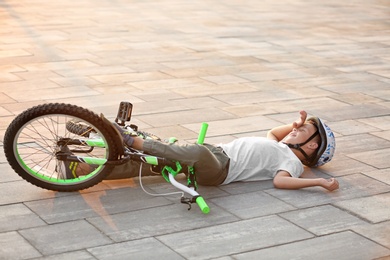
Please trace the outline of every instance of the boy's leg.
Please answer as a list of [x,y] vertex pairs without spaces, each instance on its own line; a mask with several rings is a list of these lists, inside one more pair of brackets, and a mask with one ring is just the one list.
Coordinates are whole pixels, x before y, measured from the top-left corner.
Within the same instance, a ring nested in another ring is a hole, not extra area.
[[[125,163],[120,165],[115,166],[111,173],[105,178],[106,180],[123,179],[127,178],[138,177],[141,164],[140,162],[133,161],[129,161]],[[149,165],[145,163],[142,166],[142,176],[153,176],[157,175],[156,173],[152,172]]]
[[152,140],[145,140],[143,144],[143,150],[153,155],[177,161],[188,166],[193,166],[197,177],[197,182],[202,185],[219,185],[226,179],[227,174],[229,158],[224,154],[221,148],[210,145],[200,145],[196,144],[188,145],[171,145]]

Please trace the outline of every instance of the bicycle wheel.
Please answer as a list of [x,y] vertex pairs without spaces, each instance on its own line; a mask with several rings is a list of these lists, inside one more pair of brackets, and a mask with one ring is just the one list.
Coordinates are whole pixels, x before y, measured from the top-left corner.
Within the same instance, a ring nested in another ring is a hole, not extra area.
[[[94,133],[94,129],[89,126],[84,124],[81,122],[72,121],[68,121],[66,125],[67,130],[75,134],[87,137]],[[152,139],[157,141],[161,141],[161,138],[151,133],[144,131],[140,131],[133,129],[134,125],[130,125],[130,128],[132,128],[134,132],[133,133],[134,135],[144,139]],[[138,127],[135,128],[138,129]]]
[[[75,191],[91,187],[104,179],[111,171],[114,166],[104,163],[110,160],[114,160],[118,158],[117,148],[112,138],[113,133],[109,130],[98,115],[84,108],[68,104],[50,103],[30,108],[16,117],[7,129],[4,138],[4,151],[7,159],[14,171],[27,181],[41,188],[57,191]],[[78,135],[69,131],[66,127],[68,121],[80,122],[90,130],[94,132],[93,139],[86,135]],[[73,157],[73,162],[68,158]]]

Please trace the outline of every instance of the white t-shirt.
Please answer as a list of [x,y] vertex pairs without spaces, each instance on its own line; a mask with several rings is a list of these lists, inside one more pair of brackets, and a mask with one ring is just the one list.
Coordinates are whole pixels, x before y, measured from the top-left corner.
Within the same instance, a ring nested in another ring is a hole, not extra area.
[[292,177],[299,178],[303,171],[303,166],[301,162],[288,146],[277,141],[261,137],[243,137],[226,144],[221,144],[220,146],[229,157],[230,161],[229,169],[227,177],[221,185],[239,181],[256,181],[273,179],[277,172],[281,170],[287,171]]

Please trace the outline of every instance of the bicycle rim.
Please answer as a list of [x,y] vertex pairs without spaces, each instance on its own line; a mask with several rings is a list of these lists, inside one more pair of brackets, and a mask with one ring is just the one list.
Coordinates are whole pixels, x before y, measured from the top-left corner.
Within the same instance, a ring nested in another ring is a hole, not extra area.
[[[70,186],[74,185],[78,190],[92,185],[80,185],[91,181],[103,172],[107,166],[101,164],[109,159],[109,145],[102,132],[95,126],[79,117],[63,114],[49,114],[38,117],[32,119],[26,123],[19,129],[14,138],[13,151],[17,161],[24,171],[37,180],[34,184],[50,189],[57,190],[56,186]],[[80,163],[78,164],[87,166],[78,171],[76,177],[70,178],[67,175],[66,170],[68,162],[57,159],[57,154],[61,149],[81,158],[87,157],[93,159],[101,165],[96,164]],[[93,151],[89,151],[89,147],[85,144],[90,142],[90,138],[82,136],[69,132],[66,128],[66,123],[70,120],[76,120],[92,127],[96,133],[94,142],[99,145],[93,147]],[[65,143],[61,146],[58,145],[58,141],[67,139],[77,139],[85,142],[84,145],[72,145]]]

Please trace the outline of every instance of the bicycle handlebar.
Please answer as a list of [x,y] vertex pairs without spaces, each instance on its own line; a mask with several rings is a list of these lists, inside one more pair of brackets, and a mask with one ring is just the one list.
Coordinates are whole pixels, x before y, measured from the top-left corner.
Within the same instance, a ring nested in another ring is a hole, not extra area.
[[203,144],[204,142],[204,141],[208,127],[208,124],[206,123],[202,123],[202,124],[198,137],[197,143],[199,144]]
[[208,214],[210,210],[209,206],[207,204],[203,198],[194,190],[176,181],[173,175],[169,173],[169,179],[171,184],[177,188],[195,197],[196,197],[196,202],[201,210],[204,214]]
[[209,207],[205,201],[203,197],[200,196],[196,198],[196,202],[201,210],[204,214],[208,214],[210,212],[210,208]]

